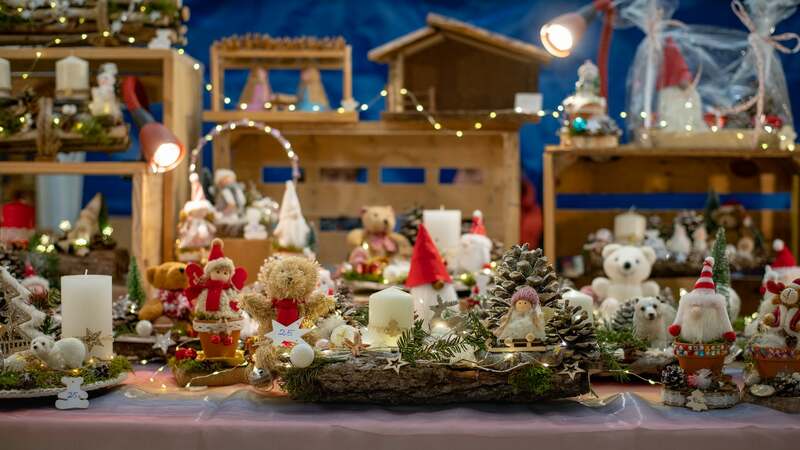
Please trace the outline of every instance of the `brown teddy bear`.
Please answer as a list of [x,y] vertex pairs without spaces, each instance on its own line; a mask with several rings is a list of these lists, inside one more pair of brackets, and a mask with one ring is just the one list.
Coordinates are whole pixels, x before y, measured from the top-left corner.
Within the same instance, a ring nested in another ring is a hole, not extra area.
[[368,206],[361,209],[361,220],[363,228],[352,229],[347,236],[347,243],[353,248],[349,259],[352,264],[362,263],[369,259],[380,258],[385,258],[389,259],[395,256],[409,258],[412,250],[411,244],[406,237],[393,231],[396,223],[395,214],[392,206]]
[[[246,294],[240,300],[241,306],[259,325],[258,334],[260,338],[272,330],[272,320],[287,326],[301,318],[303,327],[311,327],[316,321],[334,310],[335,304],[333,298],[315,291],[318,279],[318,263],[307,258],[298,256],[278,256],[265,260],[257,277],[263,291]],[[275,351],[270,345],[260,345],[254,356],[257,368],[268,369],[272,367]],[[305,338],[311,338],[307,334]]]
[[191,312],[192,306],[182,291],[189,285],[186,273],[186,264],[178,262],[166,262],[158,266],[147,268],[146,279],[150,285],[159,290],[156,297],[148,299],[141,308],[138,315],[139,319],[153,321],[163,316],[167,317],[173,320],[188,320]]

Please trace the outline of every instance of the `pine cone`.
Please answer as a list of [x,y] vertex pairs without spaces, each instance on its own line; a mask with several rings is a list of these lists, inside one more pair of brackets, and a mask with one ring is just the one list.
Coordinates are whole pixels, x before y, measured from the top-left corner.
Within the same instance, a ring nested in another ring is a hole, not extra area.
[[587,313],[577,306],[572,306],[567,303],[562,307],[556,307],[555,315],[549,320],[546,326],[546,344],[562,346],[565,353],[565,358],[572,359],[595,359],[599,353],[593,321],[587,320]]
[[673,364],[668,366],[667,366],[662,370],[661,377],[662,383],[668,388],[678,390],[686,385],[686,375],[682,368],[679,365]]
[[542,306],[549,306],[560,298],[560,284],[557,276],[553,268],[548,262],[541,249],[530,250],[527,244],[514,246],[506,252],[498,263],[495,271],[494,282],[495,286],[489,291],[489,322],[490,328],[496,327],[498,322],[508,312],[512,295],[522,286],[529,286],[535,289],[538,295]]
[[31,389],[36,387],[36,381],[34,376],[29,372],[22,372],[19,376],[19,389]]
[[631,330],[633,327],[633,321],[635,309],[635,302],[631,300],[622,305],[615,315],[611,324],[611,328],[615,331]]
[[399,233],[406,237],[412,245],[415,243],[417,236],[419,226],[422,222],[423,211],[421,207],[417,206],[402,214],[400,227],[399,229]]
[[106,379],[110,377],[110,370],[108,365],[106,364],[98,364],[94,369],[94,375],[99,379]]
[[24,258],[23,251],[19,249],[10,248],[3,246],[0,249],[0,266],[4,266],[14,278],[19,280],[23,278],[24,274]]
[[800,396],[800,378],[795,378],[790,374],[780,373],[773,379],[772,384],[775,389],[777,394],[781,396]]

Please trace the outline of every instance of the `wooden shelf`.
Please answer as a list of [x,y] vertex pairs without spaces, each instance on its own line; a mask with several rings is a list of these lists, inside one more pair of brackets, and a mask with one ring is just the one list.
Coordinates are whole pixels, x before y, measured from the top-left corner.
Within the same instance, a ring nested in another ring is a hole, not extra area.
[[149,172],[146,163],[142,162],[98,162],[76,163],[46,162],[15,162],[0,162],[0,175],[23,174],[39,174],[43,175],[54,174],[101,175],[141,175]]
[[354,111],[347,111],[340,113],[336,111],[322,111],[318,112],[300,111],[256,111],[234,110],[228,110],[224,111],[203,111],[203,121],[210,122],[221,123],[246,119],[269,123],[354,123],[358,121],[358,113]]
[[757,149],[718,149],[708,148],[688,149],[684,148],[644,147],[632,145],[624,145],[616,147],[591,149],[556,146],[545,146],[545,154],[583,156],[590,157],[617,156],[624,157],[628,156],[635,157],[653,157],[710,158],[782,158],[800,160],[800,152],[794,152],[786,150],[772,149],[765,150]]

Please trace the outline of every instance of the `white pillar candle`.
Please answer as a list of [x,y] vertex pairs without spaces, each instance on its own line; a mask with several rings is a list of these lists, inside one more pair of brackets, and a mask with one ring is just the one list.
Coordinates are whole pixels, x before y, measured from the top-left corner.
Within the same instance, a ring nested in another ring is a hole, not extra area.
[[569,301],[570,306],[577,306],[587,312],[587,320],[593,320],[594,302],[591,296],[577,290],[571,289],[566,291],[562,295],[562,301]]
[[11,93],[11,85],[10,64],[8,60],[0,58],[0,97],[9,97]]
[[438,249],[447,262],[449,267],[453,267],[461,235],[461,210],[455,210],[435,209],[437,210],[423,210],[423,223],[432,238]]
[[646,218],[642,215],[629,210],[628,212],[615,216],[614,221],[614,237],[617,242],[629,244],[639,244],[644,240],[646,227]]
[[69,56],[56,62],[56,88],[55,92],[57,98],[88,98],[89,94],[89,65],[87,61],[74,56]]
[[88,335],[95,334],[101,345],[94,344],[87,355],[102,359],[111,359],[113,354],[112,303],[112,277],[104,275],[75,275],[61,277],[62,336],[82,339]]
[[383,341],[395,347],[397,340],[404,331],[412,328],[414,319],[414,307],[412,295],[396,287],[391,287],[372,294],[369,298],[369,311],[368,327],[371,335],[381,335]]

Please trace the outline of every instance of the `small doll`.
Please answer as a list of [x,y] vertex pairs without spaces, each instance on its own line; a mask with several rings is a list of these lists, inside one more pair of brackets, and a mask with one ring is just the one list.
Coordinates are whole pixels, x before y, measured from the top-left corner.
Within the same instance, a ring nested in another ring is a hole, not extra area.
[[232,260],[225,257],[222,251],[222,240],[214,239],[208,260],[204,268],[195,263],[190,263],[186,268],[189,285],[185,292],[187,298],[194,303],[195,316],[216,319],[229,319],[233,320],[243,318],[239,306],[239,293],[248,277],[244,268],[235,267]]
[[509,311],[501,320],[499,326],[493,333],[501,340],[511,339],[542,340],[545,338],[545,325],[538,294],[534,289],[528,286],[524,286],[518,290],[513,294]]

